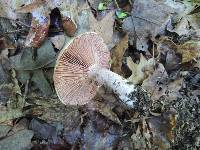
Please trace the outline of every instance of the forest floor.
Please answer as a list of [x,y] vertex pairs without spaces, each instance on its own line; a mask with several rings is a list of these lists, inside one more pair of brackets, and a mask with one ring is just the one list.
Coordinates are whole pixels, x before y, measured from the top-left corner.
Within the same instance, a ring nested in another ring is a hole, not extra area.
[[[78,149],[105,150],[112,149],[193,149],[200,149],[200,40],[200,0],[190,0],[98,0],[31,0],[26,2],[22,0],[0,0],[0,101],[0,150],[19,150],[26,149],[39,150],[47,149],[51,150]],[[99,88],[94,98],[84,105],[64,105],[57,96],[55,88],[53,75],[57,57],[64,47],[77,36],[87,32],[95,32],[102,37],[111,54],[110,64],[112,71],[122,76],[144,90],[139,95],[147,95],[140,99],[139,107],[131,108],[121,102],[118,96],[105,86]]]

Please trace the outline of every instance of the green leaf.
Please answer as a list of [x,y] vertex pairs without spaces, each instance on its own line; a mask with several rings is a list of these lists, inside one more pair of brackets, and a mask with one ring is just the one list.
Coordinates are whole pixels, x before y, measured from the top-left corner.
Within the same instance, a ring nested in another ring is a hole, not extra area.
[[123,19],[127,17],[129,15],[121,10],[117,10],[116,13],[117,18],[119,19]]
[[101,11],[106,9],[107,8],[105,4],[106,3],[101,3],[103,2],[99,3],[98,7],[99,8],[97,9]]

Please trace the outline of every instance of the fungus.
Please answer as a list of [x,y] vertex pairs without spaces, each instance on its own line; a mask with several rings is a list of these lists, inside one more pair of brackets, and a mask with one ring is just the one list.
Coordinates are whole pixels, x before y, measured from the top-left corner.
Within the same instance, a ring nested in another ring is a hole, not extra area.
[[127,105],[133,108],[138,100],[137,95],[138,88],[134,85],[130,83],[130,82],[119,75],[109,70],[110,66],[109,63],[110,57],[110,53],[106,45],[101,37],[97,33],[93,32],[88,32],[76,37],[67,45],[63,49],[60,53],[57,60],[54,72],[54,83],[57,94],[59,98],[64,104],[77,105],[83,105],[87,103],[94,97],[99,86],[103,85],[112,89],[114,93],[118,95],[121,100]]

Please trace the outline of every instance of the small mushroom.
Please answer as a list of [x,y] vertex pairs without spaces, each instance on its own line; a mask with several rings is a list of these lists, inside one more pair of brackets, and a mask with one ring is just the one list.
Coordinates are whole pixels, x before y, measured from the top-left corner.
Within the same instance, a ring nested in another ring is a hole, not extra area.
[[93,32],[89,32],[81,35],[75,38],[67,45],[63,49],[60,53],[57,60],[54,72],[54,82],[56,91],[59,98],[64,104],[77,105],[83,105],[87,103],[94,97],[99,86],[103,85],[112,89],[114,93],[116,93],[123,102],[129,106],[133,108],[138,100],[137,95],[138,88],[134,85],[130,83],[130,82],[119,75],[109,70],[110,66],[109,63],[110,57],[110,53],[106,45],[101,37],[97,33]]

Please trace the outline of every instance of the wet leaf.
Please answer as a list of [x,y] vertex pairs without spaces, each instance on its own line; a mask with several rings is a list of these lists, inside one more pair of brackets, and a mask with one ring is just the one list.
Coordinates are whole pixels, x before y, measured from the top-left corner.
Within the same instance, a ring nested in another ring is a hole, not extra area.
[[125,52],[125,51],[128,47],[128,35],[127,35],[121,39],[119,43],[117,43],[117,45],[112,49],[112,53],[111,60],[112,58],[111,66],[111,70],[116,73],[121,75],[122,73],[121,69],[122,65],[122,62],[123,56]]
[[15,150],[30,149],[32,144],[31,145],[31,140],[33,136],[33,132],[30,130],[23,130],[21,131],[20,131],[11,136],[8,137],[0,141],[0,149],[7,150]]
[[140,61],[139,64],[134,63],[131,58],[132,57],[128,57],[127,60],[127,64],[129,68],[132,72],[132,75],[127,79],[130,81],[134,83],[134,84],[138,84],[140,83],[149,76],[150,73],[154,71],[155,62],[156,61],[152,58],[148,60],[146,60],[146,59],[141,53],[140,57]]
[[79,120],[80,116],[79,116],[80,114],[78,110],[78,108],[67,107],[61,104],[52,104],[52,106],[44,106],[45,108],[42,113],[43,113],[39,118],[43,120],[45,120],[49,123],[58,122],[62,123],[66,131],[67,130],[72,130],[73,127],[77,125],[77,123]]

